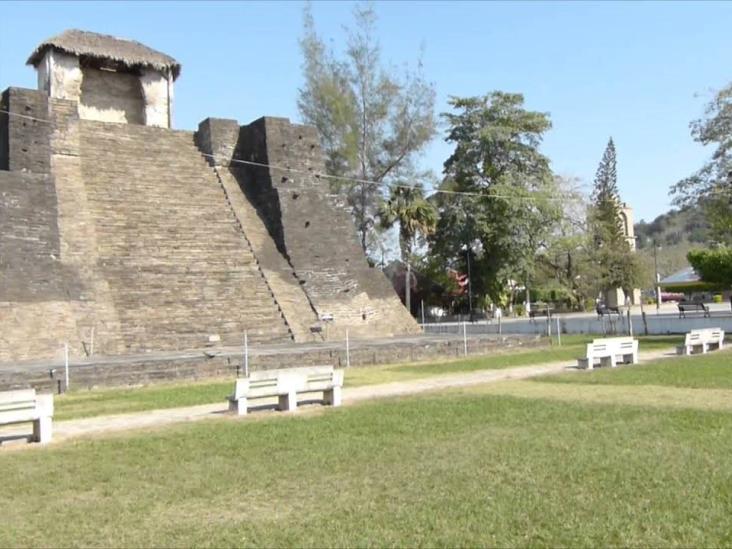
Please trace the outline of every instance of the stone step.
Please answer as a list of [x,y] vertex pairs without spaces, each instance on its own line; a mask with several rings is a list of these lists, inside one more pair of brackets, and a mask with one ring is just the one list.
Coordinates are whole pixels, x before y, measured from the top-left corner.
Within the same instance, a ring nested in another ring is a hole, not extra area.
[[96,231],[98,264],[108,281],[120,322],[125,349],[170,349],[202,345],[208,333],[218,333],[239,342],[244,331],[250,332],[254,340],[273,342],[291,340],[291,333],[231,209],[219,180],[195,146],[192,133],[137,126],[115,125],[84,121],[80,123],[84,179]]

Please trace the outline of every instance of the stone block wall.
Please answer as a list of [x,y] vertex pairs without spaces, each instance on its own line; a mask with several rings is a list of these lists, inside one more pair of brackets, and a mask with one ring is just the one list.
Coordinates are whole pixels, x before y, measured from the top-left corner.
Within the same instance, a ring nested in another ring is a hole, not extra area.
[[208,118],[201,123],[195,137],[197,145],[215,171],[226,193],[230,205],[233,210],[263,274],[292,331],[295,341],[322,341],[322,333],[318,330],[317,315],[295,272],[285,256],[279,251],[266,225],[258,213],[256,208],[241,185],[245,180],[238,176],[238,168],[230,166],[231,160],[239,154],[238,149],[240,129],[238,122],[232,120]]
[[[14,171],[22,171],[43,174],[50,173],[50,162],[49,125],[47,121],[49,116],[48,96],[43,92],[18,88],[8,88],[3,93],[0,102],[2,109],[9,111],[12,115],[0,117],[0,165],[0,169]],[[40,120],[31,120],[35,118]]]
[[12,171],[0,171],[0,362],[19,359],[57,357],[66,341],[70,343],[75,353],[83,353],[82,299],[85,289],[77,269],[64,261],[59,222],[59,197],[57,191],[57,175],[51,168],[51,140],[54,130],[48,97],[41,92],[10,87],[2,96],[3,109],[39,120],[10,115],[0,119],[0,149],[6,151],[2,167]]
[[[71,387],[75,389],[119,386],[144,385],[162,381],[195,380],[210,378],[230,379],[233,387],[234,379],[243,375],[243,359],[241,351],[229,351],[214,354],[194,353],[117,358],[94,357],[72,361],[70,368]],[[363,343],[350,350],[350,367],[366,367],[379,364],[406,363],[439,359],[459,359],[464,357],[465,349],[462,337],[454,338],[406,338],[389,342]],[[253,371],[289,367],[304,367],[318,365],[331,365],[341,368],[347,363],[344,347],[327,344],[316,346],[294,346],[286,352],[273,348],[250,348],[249,366]],[[44,391],[56,391],[63,387],[63,361],[57,360],[41,363],[21,364],[11,367],[0,367],[0,391],[30,387]],[[467,340],[468,356],[489,355],[510,348],[541,348],[547,341],[533,336],[470,336]]]
[[[317,132],[313,127],[292,124],[285,118],[264,117],[240,128],[237,136],[234,121],[206,120],[199,129],[198,142],[203,151],[213,154],[222,165],[232,158],[228,171],[239,183],[241,190],[255,207],[280,255],[286,260],[319,318],[334,318],[320,327],[329,338],[342,338],[347,329],[352,335],[380,336],[419,332],[418,326],[404,308],[387,279],[379,270],[370,267],[360,246],[350,213],[341,197],[329,194],[328,182],[320,176],[325,170]],[[254,163],[241,165],[237,160]]]
[[[239,345],[245,331],[253,343],[342,339],[348,329],[353,337],[415,333],[419,330],[380,271],[369,266],[359,246],[349,211],[317,176],[325,170],[315,129],[268,117],[241,128],[236,121],[211,119],[204,121],[196,134],[160,128],[83,120],[78,101],[48,97],[45,92],[10,88],[1,97],[3,108],[21,116],[0,117],[0,178],[0,361],[56,358],[68,342],[73,358],[89,352],[93,332],[95,353],[105,355],[198,348],[216,334],[224,345]],[[271,165],[255,166],[230,163],[232,159]],[[321,322],[324,316],[333,316],[333,322]]]
[[78,298],[81,286],[72,271],[61,264],[57,215],[56,193],[52,178],[48,175],[17,172],[0,171],[0,302],[34,302],[46,300],[61,300]]
[[7,90],[0,95],[0,170],[9,170],[9,134],[8,136],[9,129],[8,125],[9,115],[5,112],[8,108],[9,90]]

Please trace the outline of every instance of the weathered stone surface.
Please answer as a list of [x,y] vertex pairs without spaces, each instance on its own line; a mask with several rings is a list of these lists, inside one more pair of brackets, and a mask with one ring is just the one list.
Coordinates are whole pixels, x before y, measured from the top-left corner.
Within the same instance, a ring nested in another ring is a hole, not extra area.
[[[316,130],[312,127],[295,125],[283,118],[265,117],[241,128],[237,137],[233,121],[208,119],[199,128],[199,145],[204,151],[214,155],[223,177],[233,176],[265,225],[279,255],[286,260],[289,270],[278,265],[272,249],[262,250],[259,261],[271,274],[280,273],[280,279],[287,280],[293,275],[319,318],[332,317],[333,321],[321,327],[326,337],[342,338],[347,329],[353,335],[390,335],[419,332],[418,326],[404,308],[383,273],[369,266],[359,244],[350,215],[341,197],[329,195],[327,182],[317,176],[325,171]],[[228,170],[224,167],[229,156],[233,160]],[[266,165],[240,164],[238,160]]]
[[[67,342],[73,359],[89,354],[93,343],[97,356],[200,348],[214,338],[221,346],[240,345],[246,331],[252,344],[343,338],[346,329],[353,335],[379,336],[415,332],[419,330],[380,271],[370,268],[358,244],[349,212],[314,174],[324,169],[314,128],[292,125],[285,119],[265,118],[241,129],[235,120],[206,119],[196,134],[148,126],[83,120],[78,101],[50,98],[39,92],[10,88],[1,99],[12,113],[29,113],[43,122],[12,116],[0,119],[0,147],[10,171],[0,172],[0,268],[4,283],[0,291],[0,362],[57,357]],[[274,165],[267,168],[230,164],[230,160],[243,158]],[[335,321],[322,325],[319,318],[331,314]]]
[[4,91],[0,100],[0,110],[9,111],[11,116],[0,113],[0,145],[0,169],[15,171],[23,171],[41,174],[48,174],[50,167],[48,109],[48,96],[42,92],[18,88],[9,88]]
[[[160,381],[191,380],[218,377],[238,377],[244,374],[241,349],[225,349],[217,352],[205,351],[191,351],[183,353],[156,353],[152,356],[100,357],[72,360],[70,372],[73,388],[85,388],[148,384]],[[392,341],[354,342],[350,355],[350,365],[354,367],[391,363],[411,362],[439,358],[461,358],[464,352],[463,339],[459,337],[417,336]],[[329,365],[343,367],[347,364],[344,345],[333,343],[314,344],[279,346],[257,346],[250,349],[249,365],[252,371],[278,368]],[[0,366],[0,390],[31,387],[41,390],[57,390],[64,377],[62,360],[58,357],[53,361],[39,361]],[[474,336],[468,338],[468,355],[485,354],[512,347],[529,347],[541,344],[541,340],[532,336]]]
[[185,349],[203,345],[211,334],[219,334],[224,345],[240,344],[245,330],[253,342],[291,340],[291,334],[256,262],[219,181],[194,145],[192,133],[141,126],[107,124],[81,120],[81,171],[87,197],[87,206],[96,234],[96,269],[109,285],[111,298],[118,316],[125,353],[150,349]]
[[0,171],[0,302],[32,302],[77,299],[81,291],[80,283],[73,270],[61,264],[55,189],[52,178],[47,175]]
[[130,73],[101,70],[89,67],[85,67],[82,72],[81,91],[79,106],[79,114],[82,119],[131,124],[145,124],[146,104],[139,76]]

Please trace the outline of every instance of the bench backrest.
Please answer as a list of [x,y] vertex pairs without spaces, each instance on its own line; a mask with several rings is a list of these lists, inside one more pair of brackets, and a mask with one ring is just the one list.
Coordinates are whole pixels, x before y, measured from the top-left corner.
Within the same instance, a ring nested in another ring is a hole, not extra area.
[[633,337],[627,336],[619,336],[617,337],[599,338],[593,339],[593,343],[607,343],[618,344],[626,342],[630,342],[637,341]]
[[637,352],[639,342],[631,337],[617,337],[613,338],[596,339],[591,343],[587,345],[587,358],[593,357],[598,358],[616,355],[633,353]]
[[595,342],[587,344],[586,355],[587,358],[599,358],[611,356],[615,355],[614,349],[614,345],[606,343],[600,342]]
[[21,421],[25,419],[29,420],[37,416],[37,406],[36,391],[33,389],[19,390],[3,392],[0,393],[0,423],[8,423],[17,421]]
[[337,370],[330,366],[320,366],[306,369],[302,387],[298,390],[307,391],[317,391],[324,390],[343,385],[343,370]]
[[685,339],[685,345],[697,345],[703,343],[719,343],[723,341],[724,337],[724,331],[719,328],[708,328],[704,329],[695,329],[686,334]]
[[283,394],[293,391],[297,392],[325,390],[337,386],[343,386],[343,370],[335,370],[333,366],[316,366],[312,367],[261,370],[251,372],[249,378],[237,378],[234,395],[236,399],[245,396],[252,398]]
[[677,305],[680,310],[688,309],[705,310],[706,312],[707,306],[702,302],[679,302]]

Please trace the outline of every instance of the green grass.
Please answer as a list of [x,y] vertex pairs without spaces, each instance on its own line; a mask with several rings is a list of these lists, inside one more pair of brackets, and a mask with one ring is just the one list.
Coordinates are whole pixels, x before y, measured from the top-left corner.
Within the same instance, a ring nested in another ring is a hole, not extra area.
[[554,383],[568,383],[614,385],[646,385],[694,388],[709,388],[732,389],[732,353],[725,351],[699,356],[681,357],[671,360],[660,360],[645,364],[609,369],[596,369],[589,372],[573,373],[535,378],[535,381],[546,381]]
[[233,379],[226,380],[180,383],[167,383],[142,387],[103,389],[73,392],[55,397],[54,402],[55,411],[54,420],[65,420],[96,416],[147,411],[157,409],[192,406],[217,402],[224,403],[226,396],[232,393],[234,386]]
[[269,414],[242,420],[218,419],[150,432],[63,444],[33,451],[0,452],[3,489],[0,493],[0,546],[529,546],[724,546],[732,544],[732,413],[642,407],[568,403],[459,392],[419,398],[394,399],[291,416]]
[[[64,420],[112,414],[138,412],[156,409],[190,406],[223,402],[233,389],[233,379],[152,385],[145,387],[72,392],[55,399],[55,420]],[[562,345],[535,350],[523,349],[464,359],[424,363],[355,367],[346,371],[345,386],[351,387],[398,381],[406,381],[447,374],[514,367],[565,360],[572,361],[583,352],[585,344],[592,340],[593,336],[564,336]],[[641,350],[652,350],[671,347],[681,341],[678,337],[656,336],[639,338]]]

